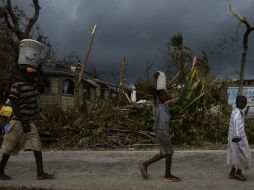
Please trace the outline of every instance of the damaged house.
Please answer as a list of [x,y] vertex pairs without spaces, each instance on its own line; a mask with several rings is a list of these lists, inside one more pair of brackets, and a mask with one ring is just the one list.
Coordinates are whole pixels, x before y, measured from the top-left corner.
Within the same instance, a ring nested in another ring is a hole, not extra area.
[[[74,65],[69,68],[64,67],[64,65],[59,62],[55,60],[48,60],[48,62],[43,65],[43,71],[45,72],[45,76],[43,80],[44,85],[40,90],[40,94],[38,99],[38,103],[40,107],[46,107],[50,105],[55,105],[64,109],[71,108],[75,107],[74,92],[75,94],[75,82],[80,71]],[[80,100],[81,105],[84,100],[88,101],[88,103],[99,99],[106,100],[115,95],[115,88],[109,85],[103,81],[94,77],[91,73],[85,73],[84,78],[83,76],[82,83],[80,89],[82,96]]]

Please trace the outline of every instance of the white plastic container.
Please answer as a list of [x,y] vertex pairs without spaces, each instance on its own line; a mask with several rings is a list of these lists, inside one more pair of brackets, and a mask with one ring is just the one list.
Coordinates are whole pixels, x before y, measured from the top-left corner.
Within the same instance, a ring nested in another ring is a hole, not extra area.
[[158,71],[157,71],[159,74],[157,81],[156,90],[162,90],[162,89],[166,90],[166,76],[164,72]]
[[21,41],[20,42],[20,47],[18,63],[19,65],[22,64],[30,65],[36,68],[37,66],[38,68],[38,62],[41,58],[42,44],[39,42],[35,40],[29,39],[25,39]]
[[134,88],[131,93],[131,100],[132,102],[136,102],[137,98],[136,97],[136,90]]

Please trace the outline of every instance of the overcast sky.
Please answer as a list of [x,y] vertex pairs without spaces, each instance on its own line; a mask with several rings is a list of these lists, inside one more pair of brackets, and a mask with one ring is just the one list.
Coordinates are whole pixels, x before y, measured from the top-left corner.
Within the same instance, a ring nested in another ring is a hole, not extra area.
[[[59,58],[67,55],[72,51],[77,51],[82,60],[84,50],[87,44],[89,33],[93,25],[97,23],[97,31],[93,47],[87,65],[88,69],[96,68],[101,78],[110,82],[114,82],[112,71],[118,76],[121,58],[124,54],[127,58],[126,75],[129,83],[133,83],[136,79],[144,76],[145,72],[145,66],[147,61],[154,61],[152,72],[156,70],[164,70],[166,62],[166,44],[170,37],[177,33],[181,33],[184,38],[184,43],[193,50],[196,55],[200,55],[201,51],[210,49],[216,52],[220,52],[223,54],[211,57],[210,62],[214,74],[218,76],[228,76],[240,69],[242,36],[245,29],[244,25],[241,26],[238,42],[232,44],[228,43],[224,48],[219,48],[217,45],[223,42],[225,35],[229,42],[230,37],[234,35],[239,22],[231,14],[228,7],[230,2],[240,15],[247,16],[248,21],[254,26],[254,0],[40,0],[41,11],[38,21],[46,36],[48,36]],[[254,75],[254,32],[250,34],[249,43],[249,51],[247,59],[246,71],[246,75],[250,77]],[[17,3],[27,10],[32,0],[16,0]]]

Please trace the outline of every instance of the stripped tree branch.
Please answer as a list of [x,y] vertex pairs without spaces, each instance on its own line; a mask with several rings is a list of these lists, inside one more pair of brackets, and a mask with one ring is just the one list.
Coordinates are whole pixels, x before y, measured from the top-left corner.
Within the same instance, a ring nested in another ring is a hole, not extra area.
[[239,86],[238,95],[242,95],[243,85],[244,77],[244,73],[246,62],[247,53],[248,49],[248,37],[250,33],[250,32],[254,30],[254,27],[251,27],[251,26],[247,20],[247,18],[240,15],[235,11],[230,3],[229,7],[230,11],[234,17],[235,17],[241,22],[245,24],[246,28],[246,30],[243,37],[243,49],[241,61],[240,75],[240,79]]
[[32,27],[36,22],[38,19],[40,8],[38,1],[39,0],[33,0],[34,8],[35,8],[33,17],[30,18],[24,32],[24,38],[29,38],[29,35]]
[[6,8],[8,12],[15,27],[19,28],[18,18],[17,17],[14,13],[12,7],[11,0],[7,0],[7,3]]
[[246,17],[239,15],[236,11],[232,6],[233,5],[229,4],[229,8],[233,16],[237,18],[240,22],[246,22]]
[[30,33],[32,28],[37,21],[39,16],[40,7],[38,1],[39,0],[33,0],[34,10],[34,15],[28,20],[28,24],[25,27],[24,31],[21,30],[20,26],[20,22],[18,17],[15,13],[12,6],[11,0],[7,0],[5,8],[4,14],[2,13],[4,17],[6,23],[9,29],[15,33],[19,41],[25,38],[29,38]]

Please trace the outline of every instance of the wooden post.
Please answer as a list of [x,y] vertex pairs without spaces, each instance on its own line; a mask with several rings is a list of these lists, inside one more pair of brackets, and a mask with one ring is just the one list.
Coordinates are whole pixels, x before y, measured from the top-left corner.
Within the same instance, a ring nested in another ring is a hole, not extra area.
[[127,57],[123,56],[121,61],[120,70],[120,75],[119,84],[119,88],[123,88],[125,76],[125,72],[126,58]]
[[122,98],[124,94],[123,93],[124,84],[125,76],[125,72],[126,58],[124,55],[121,60],[120,69],[120,73],[118,87],[118,106],[119,104],[123,98]]
[[81,70],[79,75],[79,79],[78,82],[80,83],[83,77],[84,73],[84,69],[88,59],[90,53],[94,38],[96,30],[97,25],[95,24],[93,27],[92,32],[91,32],[87,48],[85,50],[83,63],[81,65]]
[[[79,111],[80,109],[80,95],[81,97],[80,91],[80,87],[82,80],[82,79],[84,75],[85,67],[87,63],[89,56],[93,43],[95,35],[97,25],[95,24],[91,32],[88,43],[87,48],[85,49],[83,62],[81,64],[81,69],[78,78],[76,79],[75,96],[75,104],[78,109]],[[84,111],[87,111],[86,105],[86,101],[85,98],[83,103],[85,108],[84,107]]]

